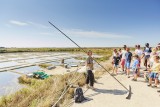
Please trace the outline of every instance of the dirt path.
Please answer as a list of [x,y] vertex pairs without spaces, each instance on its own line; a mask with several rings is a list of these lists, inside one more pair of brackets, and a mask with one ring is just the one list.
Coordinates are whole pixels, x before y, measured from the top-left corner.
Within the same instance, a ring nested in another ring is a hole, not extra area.
[[[87,101],[80,104],[73,104],[72,107],[160,107],[160,97],[158,93],[157,94],[157,89],[153,88],[147,86],[147,84],[144,80],[144,78],[138,78],[138,80],[137,82],[131,81],[132,77],[128,79],[126,75],[124,74],[119,74],[116,78],[121,81],[124,85],[128,87],[130,85],[131,85],[133,94],[130,100],[126,100],[125,98],[127,95],[127,93],[122,86],[117,83],[111,76],[107,75],[102,76],[95,85],[95,88],[98,88],[94,91],[89,89],[85,94],[85,98],[86,97],[92,100],[88,101]],[[86,90],[85,87],[84,90]]]

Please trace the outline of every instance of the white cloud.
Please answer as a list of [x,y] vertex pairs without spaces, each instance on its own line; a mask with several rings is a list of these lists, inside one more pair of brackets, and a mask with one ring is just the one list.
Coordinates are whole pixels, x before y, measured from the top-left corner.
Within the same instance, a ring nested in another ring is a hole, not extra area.
[[28,24],[29,23],[19,21],[13,20],[11,20],[10,23],[15,25],[22,26],[27,26]]
[[27,23],[36,27],[41,28],[47,29],[52,27],[50,27],[42,24],[41,24],[29,21]]
[[64,30],[66,33],[72,36],[84,37],[88,37],[101,38],[125,38],[128,39],[133,37],[131,36],[118,34],[112,33],[103,32],[95,31],[88,31],[76,29],[71,29],[73,30]]

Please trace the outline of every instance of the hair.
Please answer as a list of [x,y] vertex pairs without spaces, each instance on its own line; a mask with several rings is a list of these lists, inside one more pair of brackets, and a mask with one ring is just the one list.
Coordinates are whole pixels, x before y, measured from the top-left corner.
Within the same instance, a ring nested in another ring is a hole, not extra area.
[[130,48],[126,48],[127,51],[130,51]]
[[116,54],[117,55],[119,55],[118,51]]
[[90,51],[89,49],[87,53],[89,56],[89,53],[92,53],[91,49]]
[[153,53],[154,52],[158,50],[156,48],[152,48]]
[[121,51],[121,48],[118,50]]
[[125,45],[122,47],[125,49],[128,47]]
[[159,56],[155,56],[155,57],[158,61],[160,58]]
[[139,45],[135,45],[135,48],[139,47],[137,46]]
[[139,56],[137,55],[133,56],[136,58],[139,58]]
[[136,46],[139,48],[142,46],[138,45]]

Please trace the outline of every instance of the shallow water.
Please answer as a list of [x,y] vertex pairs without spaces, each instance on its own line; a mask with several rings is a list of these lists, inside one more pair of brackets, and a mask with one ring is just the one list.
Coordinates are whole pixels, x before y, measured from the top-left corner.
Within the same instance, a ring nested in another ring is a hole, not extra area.
[[18,77],[22,76],[20,75],[15,73],[9,72],[0,72],[0,96],[7,95],[7,94],[12,93],[16,91],[21,88],[22,88],[22,84],[21,86],[18,82]]
[[31,67],[19,68],[21,69],[14,70],[14,71],[26,74],[35,72],[36,71],[42,69],[38,66],[31,66]]
[[12,62],[6,62],[0,63],[0,68],[13,66],[18,65],[19,65],[19,63],[14,61],[10,61]]
[[[54,61],[49,63],[52,64],[56,66],[61,65],[61,59],[64,58],[68,57],[73,54],[68,53],[58,52],[46,52],[38,53],[34,52],[36,53],[12,53],[0,54],[0,68],[18,65],[25,64],[32,64],[36,62],[46,61],[48,60],[52,60]],[[24,87],[18,83],[18,77],[22,76],[21,75],[17,73],[29,74],[27,73],[32,73],[41,69],[39,66],[29,66],[31,67],[27,67],[14,70],[15,71],[19,73],[7,72],[0,72],[0,96],[9,94],[16,91],[22,87]],[[79,65],[80,60],[78,60],[74,58],[68,58],[70,59],[66,59],[65,62],[66,63],[70,66],[73,65]],[[1,61],[9,59],[10,60],[17,60],[17,61],[1,62]],[[18,60],[19,59],[23,59],[26,58],[33,58],[35,59],[21,60],[18,61]],[[54,55],[50,57],[49,57],[50,55]],[[67,55],[64,55],[65,54]]]

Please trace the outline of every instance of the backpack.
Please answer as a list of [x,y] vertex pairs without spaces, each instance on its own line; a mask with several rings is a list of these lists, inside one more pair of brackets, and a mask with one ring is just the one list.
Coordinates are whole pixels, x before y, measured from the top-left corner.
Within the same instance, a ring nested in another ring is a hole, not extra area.
[[80,88],[76,88],[74,94],[75,103],[80,103],[84,101],[85,100],[86,100],[83,94],[83,92],[82,88],[78,87]]

